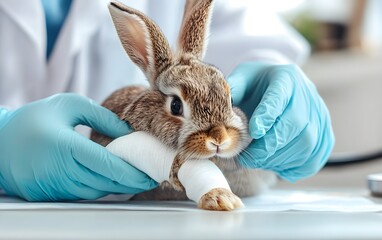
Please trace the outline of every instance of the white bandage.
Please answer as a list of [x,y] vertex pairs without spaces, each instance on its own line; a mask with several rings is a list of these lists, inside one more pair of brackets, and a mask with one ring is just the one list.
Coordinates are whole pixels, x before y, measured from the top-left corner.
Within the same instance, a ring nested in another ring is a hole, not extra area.
[[[175,151],[170,149],[156,138],[145,132],[135,132],[128,135],[113,140],[107,147],[108,150],[147,174],[156,181],[160,183],[169,179],[172,164],[176,155]],[[215,188],[223,188],[231,190],[224,176],[220,170],[215,164],[208,160],[189,160],[182,165],[178,173],[178,177],[185,189],[188,197],[195,202],[199,202],[200,198],[206,193]]]
[[202,196],[211,190],[215,188],[224,188],[230,190],[229,184],[224,176],[218,167],[212,162],[209,160],[203,159],[201,160],[190,160],[185,162],[181,167],[178,173],[178,177],[180,181],[184,187],[188,198],[198,203]]
[[145,132],[132,132],[134,133],[117,138],[107,145],[106,148],[111,152],[150,176],[151,178],[160,183],[164,181],[169,180],[169,176],[172,164],[177,153],[167,147],[156,138]]

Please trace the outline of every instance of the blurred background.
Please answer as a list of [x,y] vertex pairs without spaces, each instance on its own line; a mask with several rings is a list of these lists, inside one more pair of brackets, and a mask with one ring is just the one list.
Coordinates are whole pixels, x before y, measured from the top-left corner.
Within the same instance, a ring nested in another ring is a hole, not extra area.
[[[276,10],[279,14],[293,25],[310,43],[312,50],[312,56],[302,67],[306,73],[315,84],[330,108],[336,137],[335,152],[362,152],[382,148],[382,19],[382,0],[290,0],[279,1],[275,0]],[[284,3],[284,8],[277,3]]]
[[[275,11],[294,26],[310,43],[312,50],[312,55],[302,66],[303,70],[316,85],[321,95],[327,104],[331,113],[336,140],[334,155],[366,153],[382,149],[382,1],[377,0],[273,0],[255,4],[264,4]],[[368,173],[382,172],[382,160],[370,162],[326,169],[314,177],[299,183],[313,187],[323,185],[337,187],[355,186],[364,187],[366,183],[365,179]]]

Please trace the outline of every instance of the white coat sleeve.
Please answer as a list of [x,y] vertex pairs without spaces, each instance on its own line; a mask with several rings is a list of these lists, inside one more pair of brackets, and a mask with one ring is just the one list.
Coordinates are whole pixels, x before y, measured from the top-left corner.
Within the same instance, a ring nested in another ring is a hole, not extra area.
[[240,63],[246,61],[254,61],[258,60],[282,63],[293,63],[300,64],[304,62],[310,53],[310,48],[306,40],[274,13],[262,9],[256,8],[256,4],[247,5],[249,1],[244,1],[240,4],[236,1],[216,1],[212,18],[209,38],[205,61],[214,65],[221,69],[227,75]]

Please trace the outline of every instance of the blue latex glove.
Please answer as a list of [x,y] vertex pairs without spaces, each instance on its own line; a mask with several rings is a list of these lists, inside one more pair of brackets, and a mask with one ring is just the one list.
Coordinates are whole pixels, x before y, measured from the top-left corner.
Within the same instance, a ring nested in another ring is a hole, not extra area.
[[293,182],[299,179],[311,176],[318,172],[326,162],[334,145],[334,138],[328,109],[318,93],[314,85],[296,65],[275,65],[257,62],[249,62],[239,65],[227,79],[230,86],[234,105],[240,107],[246,114],[249,119],[249,128],[250,136],[255,139],[241,155],[240,160],[242,164],[252,168],[260,168],[275,171],[282,178]]
[[31,201],[94,199],[104,196],[110,193],[136,193],[156,187],[157,183],[147,176],[124,161],[108,152],[105,148],[93,142],[74,131],[74,127],[80,123],[91,127],[104,134],[114,138],[129,133],[130,129],[124,122],[120,121],[114,113],[94,103],[89,99],[73,94],[59,94],[24,106],[14,111],[8,112],[0,109],[0,185],[8,194],[18,196]]

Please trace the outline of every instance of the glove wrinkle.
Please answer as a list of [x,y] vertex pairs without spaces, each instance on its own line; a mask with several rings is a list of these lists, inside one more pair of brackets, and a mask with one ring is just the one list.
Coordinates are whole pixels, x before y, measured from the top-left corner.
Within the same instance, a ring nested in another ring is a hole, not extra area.
[[261,168],[274,171],[287,181],[294,181],[308,177],[318,172],[326,162],[334,145],[334,137],[329,112],[314,85],[297,65],[292,64],[284,65],[256,62],[248,62],[239,65],[227,79],[232,91],[232,96],[235,104],[244,111],[247,116],[251,116],[249,122],[250,135],[254,139],[247,149],[241,153],[240,158],[242,165],[254,168]]

